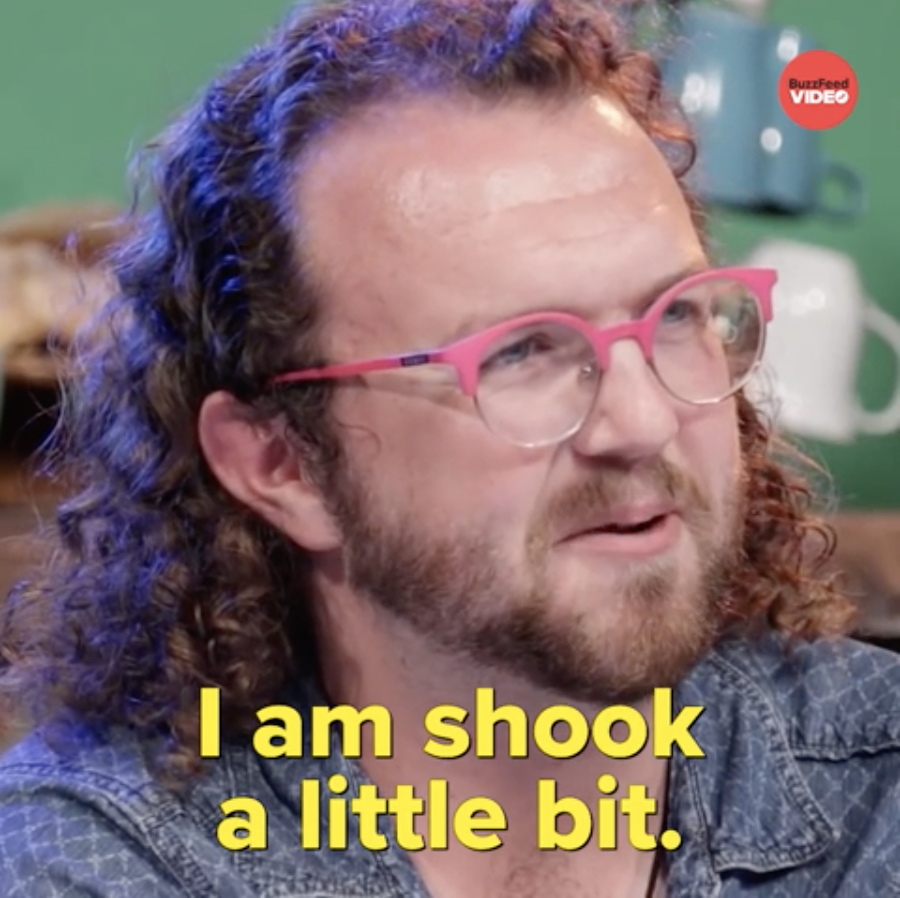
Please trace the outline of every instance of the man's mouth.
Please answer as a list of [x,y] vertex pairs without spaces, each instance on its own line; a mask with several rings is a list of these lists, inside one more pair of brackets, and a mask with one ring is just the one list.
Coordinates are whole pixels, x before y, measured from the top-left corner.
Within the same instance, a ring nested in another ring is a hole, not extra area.
[[615,534],[628,535],[645,533],[650,531],[664,523],[667,513],[662,513],[634,523],[621,523],[615,522],[591,528],[575,535],[580,536],[592,534]]
[[595,517],[595,521],[584,521],[561,540],[559,545],[617,555],[654,555],[670,549],[678,539],[681,530],[679,510],[671,504],[655,503],[647,506],[618,509]]
[[663,524],[668,517],[676,513],[679,509],[670,501],[658,500],[638,503],[626,506],[613,507],[584,516],[572,526],[562,541],[594,534],[637,535],[651,531]]

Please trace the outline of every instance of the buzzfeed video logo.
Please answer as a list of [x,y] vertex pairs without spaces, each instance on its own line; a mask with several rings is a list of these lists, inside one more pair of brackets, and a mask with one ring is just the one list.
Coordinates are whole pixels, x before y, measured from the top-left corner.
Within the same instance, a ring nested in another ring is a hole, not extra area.
[[833,127],[843,122],[851,113],[856,103],[858,92],[856,76],[849,64],[842,57],[828,51],[814,50],[797,55],[783,70],[779,86],[780,102],[787,116],[797,124],[805,128],[819,130]]
[[790,95],[794,104],[815,104],[819,103],[830,104],[847,104],[850,100],[849,79],[837,82],[821,79],[817,81],[802,81],[791,78],[789,82]]

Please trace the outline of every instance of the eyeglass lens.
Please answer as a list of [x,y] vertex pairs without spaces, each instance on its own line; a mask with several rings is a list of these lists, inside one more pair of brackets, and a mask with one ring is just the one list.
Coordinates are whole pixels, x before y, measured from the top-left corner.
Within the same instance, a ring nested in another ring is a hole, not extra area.
[[[481,414],[491,430],[517,444],[534,446],[558,441],[578,431],[593,406],[603,374],[593,346],[586,335],[574,327],[555,321],[527,325],[508,333],[490,346],[481,359],[476,399]],[[744,386],[756,367],[763,347],[764,325],[760,302],[748,286],[732,279],[715,279],[704,282],[668,299],[663,307],[650,310],[655,317],[651,363],[662,386],[676,398],[694,405],[720,402]]]

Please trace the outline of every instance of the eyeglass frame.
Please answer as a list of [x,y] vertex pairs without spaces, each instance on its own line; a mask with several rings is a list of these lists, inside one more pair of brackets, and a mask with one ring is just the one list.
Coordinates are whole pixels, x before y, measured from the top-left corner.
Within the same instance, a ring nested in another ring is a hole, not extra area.
[[[523,327],[541,323],[555,323],[569,326],[582,335],[591,345],[602,372],[610,367],[612,345],[621,340],[630,339],[638,343],[648,365],[666,391],[681,401],[698,406],[717,404],[734,395],[748,382],[759,365],[764,353],[766,326],[773,318],[772,291],[779,277],[773,268],[737,267],[708,268],[680,280],[664,291],[648,308],[640,318],[603,327],[596,327],[577,315],[565,312],[534,312],[508,319],[439,348],[392,355],[365,360],[290,371],[271,377],[266,384],[267,389],[304,382],[344,379],[370,373],[439,364],[454,368],[460,392],[477,403],[480,365],[488,348],[506,334]],[[670,302],[689,289],[706,282],[715,280],[732,280],[750,289],[759,304],[762,317],[761,343],[755,363],[748,371],[744,379],[725,395],[710,400],[692,401],[674,394],[657,372],[653,358],[653,346],[659,319]]]

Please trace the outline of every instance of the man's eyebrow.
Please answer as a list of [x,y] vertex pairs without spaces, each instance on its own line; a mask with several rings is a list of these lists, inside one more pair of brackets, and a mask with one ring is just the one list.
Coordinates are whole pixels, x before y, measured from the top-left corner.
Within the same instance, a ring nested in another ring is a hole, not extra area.
[[642,296],[635,298],[632,304],[643,312],[664,293],[681,282],[693,276],[709,270],[712,266],[708,259],[704,257],[695,259],[672,275],[668,275],[662,278],[648,289]]
[[[676,272],[662,277],[640,295],[624,299],[621,305],[633,308],[640,314],[644,313],[662,294],[685,279],[710,269],[712,264],[705,257],[695,259]],[[433,344],[432,348],[446,347],[467,337],[523,314],[531,314],[527,312],[497,315],[478,314],[467,316],[442,340]],[[584,310],[556,302],[531,311],[545,311],[562,312],[584,317]]]

